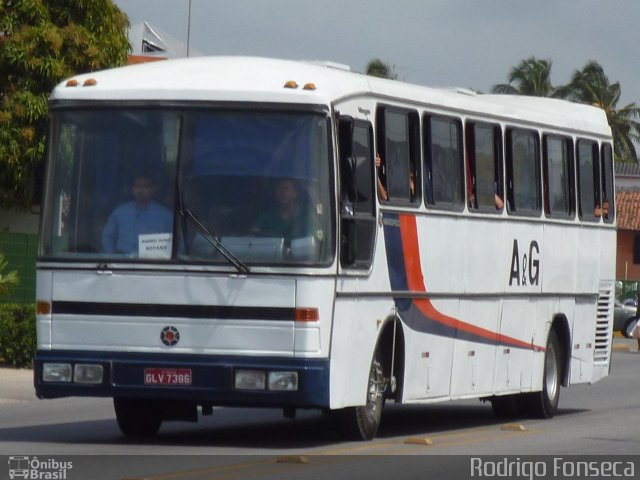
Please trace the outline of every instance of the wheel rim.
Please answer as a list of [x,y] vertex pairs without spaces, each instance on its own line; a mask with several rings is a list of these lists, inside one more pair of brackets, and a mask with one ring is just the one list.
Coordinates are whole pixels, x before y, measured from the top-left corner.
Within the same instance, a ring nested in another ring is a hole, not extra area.
[[557,362],[556,354],[554,346],[550,344],[547,352],[545,366],[545,390],[550,401],[553,402],[557,396],[559,385]]
[[369,419],[374,419],[379,416],[382,405],[382,399],[384,391],[384,382],[382,372],[378,362],[374,361],[371,368],[368,386],[368,390],[366,408],[366,414]]

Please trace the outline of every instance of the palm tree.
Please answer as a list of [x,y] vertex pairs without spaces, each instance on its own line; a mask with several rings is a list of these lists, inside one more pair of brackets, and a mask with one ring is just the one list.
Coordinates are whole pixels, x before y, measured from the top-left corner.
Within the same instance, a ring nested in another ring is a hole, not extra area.
[[366,73],[367,75],[395,80],[397,79],[397,74],[394,66],[390,66],[378,58],[374,58],[368,62],[366,69]]
[[512,68],[509,74],[509,83],[495,85],[491,88],[492,93],[536,96],[547,97],[557,97],[557,89],[552,85],[550,76],[552,64],[552,60],[538,59],[533,56],[525,60],[522,60],[517,66]]
[[580,70],[575,71],[570,82],[565,88],[568,94],[568,98],[574,101],[593,105],[604,110],[611,128],[614,141],[614,148],[617,158],[622,161],[629,161],[638,162],[638,157],[634,145],[634,141],[640,141],[640,108],[633,102],[619,109],[616,108],[621,95],[621,87],[619,81],[611,84],[602,67],[598,62],[590,61]]

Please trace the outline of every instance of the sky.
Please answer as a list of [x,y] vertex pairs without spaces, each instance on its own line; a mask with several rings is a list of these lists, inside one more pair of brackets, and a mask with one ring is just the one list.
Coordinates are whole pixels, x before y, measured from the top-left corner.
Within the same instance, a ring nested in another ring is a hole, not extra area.
[[[507,83],[510,69],[531,56],[552,61],[552,84],[560,85],[568,83],[573,73],[593,59],[601,64],[611,83],[619,81],[623,91],[618,108],[634,101],[640,107],[640,55],[638,51],[640,32],[640,0],[113,0],[134,24],[144,21],[186,43],[189,31],[189,47],[206,55],[247,55],[290,59],[331,61],[349,65],[353,71],[364,72],[369,59],[379,58],[395,68],[399,80],[436,87],[461,87],[488,92],[494,84]],[[189,5],[191,5],[191,22],[189,30]]]

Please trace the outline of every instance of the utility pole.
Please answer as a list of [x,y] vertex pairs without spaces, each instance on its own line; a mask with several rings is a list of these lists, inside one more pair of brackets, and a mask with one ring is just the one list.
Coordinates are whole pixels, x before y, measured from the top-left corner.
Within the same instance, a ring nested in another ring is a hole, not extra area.
[[188,0],[188,21],[187,38],[186,55],[187,59],[189,56],[190,44],[190,40],[191,20],[191,9],[192,1]]

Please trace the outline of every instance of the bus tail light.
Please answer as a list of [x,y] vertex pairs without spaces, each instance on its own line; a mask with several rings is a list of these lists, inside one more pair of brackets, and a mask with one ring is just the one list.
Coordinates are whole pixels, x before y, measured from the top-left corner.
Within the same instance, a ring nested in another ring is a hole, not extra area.
[[317,308],[295,308],[295,322],[314,322],[319,320],[319,313]]

